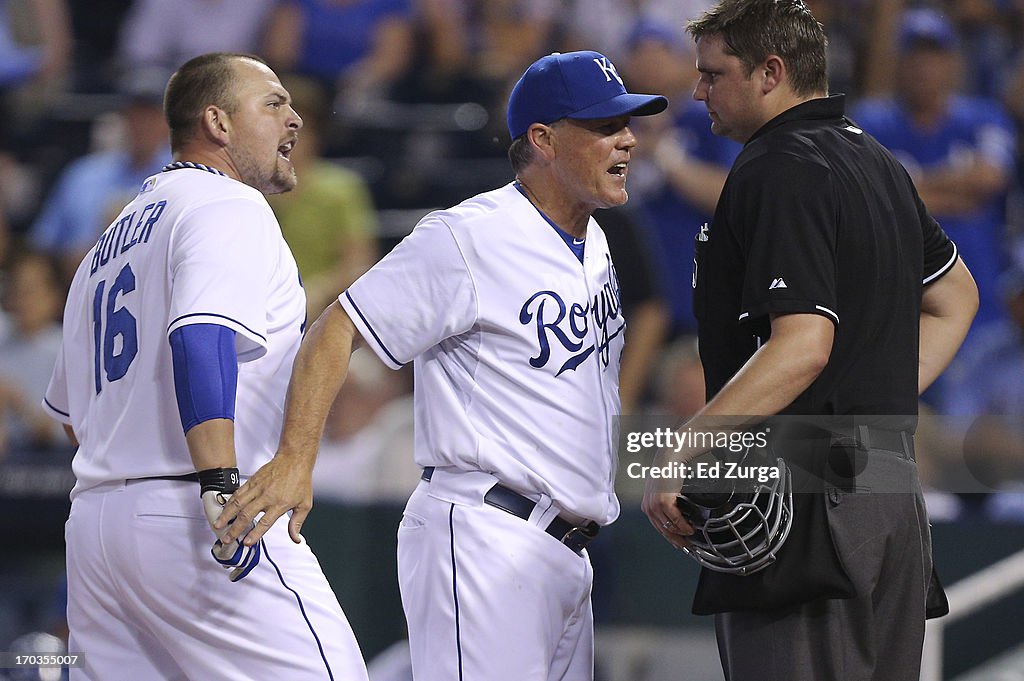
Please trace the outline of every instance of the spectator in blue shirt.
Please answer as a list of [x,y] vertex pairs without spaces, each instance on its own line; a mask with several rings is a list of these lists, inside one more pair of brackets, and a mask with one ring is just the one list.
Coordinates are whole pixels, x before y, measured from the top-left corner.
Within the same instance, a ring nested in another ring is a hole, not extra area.
[[692,305],[692,280],[696,237],[702,226],[710,221],[730,167],[741,147],[736,142],[713,134],[706,108],[691,97],[697,78],[692,42],[679,28],[646,18],[635,25],[628,42],[630,49],[624,70],[627,83],[642,91],[664,92],[670,99],[670,116],[658,121],[632,121],[642,142],[637,159],[631,162],[631,204],[650,233],[650,241],[671,310],[670,338],[691,333],[697,328]]
[[43,411],[41,400],[60,349],[62,333],[59,321],[66,293],[56,262],[43,255],[26,251],[15,255],[4,271],[3,307],[10,317],[10,329],[0,341],[0,458],[7,454],[24,454],[46,449],[67,449],[68,443],[62,428]]
[[1012,178],[1016,140],[1012,122],[1003,107],[994,100],[959,95],[960,41],[955,29],[944,15],[929,9],[909,10],[902,20],[900,37],[899,88],[895,97],[863,101],[850,112],[853,119],[896,155],[912,175],[925,204],[957,246],[977,281],[981,304],[974,324],[975,328],[1002,316],[996,280],[1005,263],[1005,225],[1006,193]]
[[1005,297],[1008,318],[998,320],[977,328],[975,344],[950,367],[950,376],[955,389],[946,411],[951,415],[974,417],[985,415],[1002,415],[1011,417],[1019,425],[1024,424],[1024,268],[1013,267],[1003,274],[1000,287]]
[[977,328],[975,342],[950,366],[948,397],[945,412],[952,417],[950,422],[963,438],[963,455],[969,472],[997,493],[985,501],[987,510],[1002,519],[1024,520],[1024,393],[1024,242],[1011,267],[1001,275],[999,286],[1008,316]]
[[140,71],[127,76],[121,87],[125,103],[120,113],[124,126],[119,148],[91,153],[72,162],[63,170],[28,235],[31,246],[58,259],[69,282],[81,259],[125,203],[135,195],[145,178],[160,171],[170,160],[167,129],[162,110],[163,85],[167,78],[161,73]]
[[389,88],[408,68],[414,45],[413,0],[279,0],[267,23],[264,54],[270,64],[279,71],[292,71],[318,80],[324,85],[344,95],[344,102],[370,100],[388,95]]

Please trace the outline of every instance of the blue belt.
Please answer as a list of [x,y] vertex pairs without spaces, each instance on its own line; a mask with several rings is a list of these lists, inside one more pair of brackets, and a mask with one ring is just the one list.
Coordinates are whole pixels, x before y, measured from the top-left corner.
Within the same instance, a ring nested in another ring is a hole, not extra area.
[[[557,515],[544,529],[547,533],[578,554],[597,536],[600,527],[596,522],[591,521],[579,526]],[[483,502],[524,520],[528,520],[537,504],[528,498],[497,482],[485,493]],[[424,467],[421,477],[424,481],[430,481],[434,471],[434,466]]]

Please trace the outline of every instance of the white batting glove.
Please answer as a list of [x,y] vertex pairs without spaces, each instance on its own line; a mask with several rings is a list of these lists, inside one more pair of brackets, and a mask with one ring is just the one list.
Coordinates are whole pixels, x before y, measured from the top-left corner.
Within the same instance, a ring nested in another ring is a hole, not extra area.
[[[212,529],[234,491],[238,489],[240,480],[237,468],[200,470],[201,497],[205,513]],[[227,529],[218,532],[214,529],[217,538],[211,550],[214,559],[226,569],[230,570],[229,578],[233,583],[241,580],[251,572],[259,562],[261,555],[261,542],[249,547],[243,545],[239,539],[225,544],[219,539]],[[250,529],[255,526],[250,520]]]

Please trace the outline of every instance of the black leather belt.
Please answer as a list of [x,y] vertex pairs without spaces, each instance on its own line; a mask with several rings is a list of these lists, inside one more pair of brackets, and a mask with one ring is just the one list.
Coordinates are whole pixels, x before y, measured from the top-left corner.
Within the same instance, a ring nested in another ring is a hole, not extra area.
[[194,472],[193,473],[178,475],[172,475],[150,476],[139,478],[130,479],[134,481],[143,480],[159,480],[182,481],[186,481],[198,483],[199,482],[198,473]]
[[896,430],[867,425],[822,424],[824,425],[791,423],[773,429],[773,435],[777,438],[776,443],[784,445],[787,440],[830,439],[833,445],[844,445],[865,452],[875,451],[891,454],[908,461],[915,461],[913,434],[905,430]]
[[890,430],[864,425],[860,425],[853,428],[847,433],[837,433],[837,437],[847,437],[856,443],[857,448],[866,451],[882,451],[893,454],[908,461],[915,461],[915,457],[913,445],[913,435],[907,431],[899,430]]
[[[544,529],[549,534],[578,554],[597,536],[600,526],[592,520],[581,526],[568,521],[557,515]],[[485,503],[527,521],[537,504],[528,498],[497,482],[485,494],[483,499]],[[423,469],[421,477],[424,481],[430,481],[435,468],[431,466]]]

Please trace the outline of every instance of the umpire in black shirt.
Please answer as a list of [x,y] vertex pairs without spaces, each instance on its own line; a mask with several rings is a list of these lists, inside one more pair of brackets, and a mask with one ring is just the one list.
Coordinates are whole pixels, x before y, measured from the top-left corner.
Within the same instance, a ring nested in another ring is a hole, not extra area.
[[[901,681],[919,678],[927,596],[941,597],[941,589],[932,579],[930,536],[913,457],[912,431],[918,396],[944,370],[962,343],[977,306],[977,288],[951,241],[926,211],[906,170],[875,140],[844,116],[844,96],[827,94],[824,30],[800,0],[723,0],[686,27],[697,43],[699,79],[693,98],[706,103],[713,132],[745,144],[730,172],[712,222],[698,234],[694,295],[708,403],[687,427],[696,431],[726,415],[756,423],[776,414],[838,417],[836,432],[814,441],[815,456],[824,461],[837,442],[863,452],[868,465],[852,487],[823,484],[820,492],[795,495],[793,532],[770,567],[747,577],[703,570],[693,610],[714,614],[723,666],[728,681]],[[693,530],[677,509],[672,491],[652,481],[642,504],[653,525],[671,544],[682,547]],[[906,417],[907,432],[853,426],[864,415]],[[689,460],[702,452],[660,453],[657,466]],[[891,480],[903,480],[901,493],[878,493]]]

